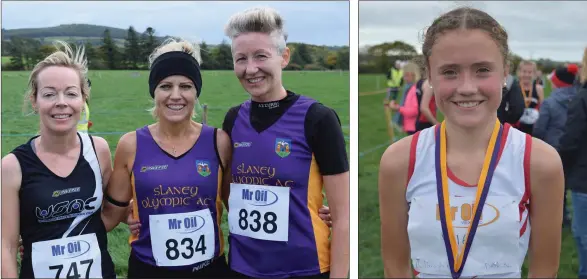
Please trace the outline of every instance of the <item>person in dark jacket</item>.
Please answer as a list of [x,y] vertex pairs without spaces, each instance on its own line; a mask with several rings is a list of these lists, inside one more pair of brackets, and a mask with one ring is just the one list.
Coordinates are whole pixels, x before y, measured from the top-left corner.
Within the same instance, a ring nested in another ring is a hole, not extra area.
[[587,278],[587,173],[587,49],[585,47],[580,78],[581,86],[578,91],[576,96],[569,106],[565,131],[560,140],[558,151],[562,161],[565,179],[565,188],[571,190],[571,195],[573,211],[572,222],[572,231],[576,243],[579,261],[579,265],[578,278]]
[[544,100],[541,106],[539,118],[534,125],[532,135],[542,140],[557,149],[559,145],[559,140],[563,133],[566,121],[569,102],[576,96],[576,89],[573,85],[578,69],[577,65],[570,64],[566,67],[556,69],[554,75],[552,75],[551,80],[555,88],[549,97]]
[[[550,96],[544,100],[541,106],[539,117],[533,128],[533,136],[544,141],[558,150],[560,139],[563,134],[567,120],[567,116],[569,104],[576,95],[577,91],[573,85],[578,69],[575,64],[570,64],[565,67],[557,68],[554,72],[550,79],[553,86],[553,90]],[[566,205],[566,191],[564,197],[563,224],[566,228],[570,223],[569,215]]]
[[512,125],[518,122],[523,114],[525,108],[524,99],[522,93],[521,88],[515,77],[510,74],[510,64],[509,60],[506,64],[506,71],[508,72],[508,76],[504,85],[502,92],[502,100],[497,112],[498,119],[502,123],[508,123]]

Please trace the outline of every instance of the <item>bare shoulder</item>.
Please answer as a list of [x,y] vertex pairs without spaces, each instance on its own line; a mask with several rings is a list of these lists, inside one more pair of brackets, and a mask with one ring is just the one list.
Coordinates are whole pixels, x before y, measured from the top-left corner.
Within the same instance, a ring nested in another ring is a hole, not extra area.
[[388,147],[382,156],[380,163],[380,171],[385,171],[394,174],[398,174],[403,176],[407,175],[407,171],[409,164],[409,160],[410,148],[413,136],[407,136],[394,143]]
[[132,131],[125,134],[120,138],[118,143],[117,146],[117,150],[119,150],[129,152],[133,152],[136,148],[136,142],[137,140],[136,131]]
[[20,189],[20,185],[22,180],[22,172],[19,161],[15,155],[10,153],[2,158],[1,168],[2,178],[2,182],[1,184],[3,189],[9,188],[17,190]]
[[104,138],[97,136],[91,136],[91,137],[93,141],[97,152],[103,152],[108,151],[109,153],[110,148],[108,143]]
[[[532,138],[530,153],[530,171],[533,181],[546,181],[550,182],[564,177],[563,171],[562,162],[558,153],[553,147],[541,140],[536,138]],[[536,186],[550,184],[548,183],[532,183],[532,187]]]

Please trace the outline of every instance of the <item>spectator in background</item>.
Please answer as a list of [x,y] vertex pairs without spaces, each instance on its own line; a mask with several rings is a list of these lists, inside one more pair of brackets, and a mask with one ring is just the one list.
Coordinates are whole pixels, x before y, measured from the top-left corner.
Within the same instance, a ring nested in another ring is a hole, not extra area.
[[[86,99],[85,103],[84,104],[84,108],[81,113],[79,123],[78,121],[77,127],[77,131],[82,133],[86,133],[87,134],[93,123],[90,120],[90,118],[89,99]],[[91,91],[91,81],[89,78],[87,81],[89,90]]]
[[498,118],[501,123],[508,123],[512,125],[518,122],[523,113],[525,108],[524,99],[522,95],[521,88],[515,77],[511,73],[510,68],[511,62],[507,60],[506,67],[505,65],[508,75],[502,91],[502,98],[501,103],[498,109],[497,114]]
[[419,111],[418,102],[416,94],[417,86],[416,82],[420,80],[421,76],[418,65],[410,62],[403,67],[404,79],[407,84],[406,90],[402,99],[405,100],[405,104],[398,104],[393,100],[387,105],[393,110],[398,111],[402,118],[402,126],[404,130],[409,136],[416,132],[416,122]]
[[579,267],[578,278],[587,278],[587,184],[584,182],[587,181],[587,66],[587,47],[585,47],[580,76],[581,86],[576,96],[569,105],[566,124],[564,133],[561,137],[558,150],[561,158],[565,175],[565,188],[571,190],[572,205],[573,209],[572,226],[572,231],[576,242],[579,259]]
[[537,70],[536,72],[536,76],[533,82],[533,86],[535,86],[537,84],[543,86],[544,86],[544,83],[543,74],[541,70]]
[[576,94],[576,90],[573,86],[578,69],[577,65],[573,64],[569,64],[566,68],[561,67],[556,69],[551,81],[556,87],[548,98],[545,99],[540,108],[540,115],[533,129],[533,136],[542,140],[554,147],[558,148],[560,136],[562,136],[567,116],[567,112],[569,103]]
[[[542,104],[540,111],[540,115],[534,126],[533,132],[533,136],[544,141],[558,150],[559,146],[559,141],[564,132],[564,128],[567,120],[567,115],[569,103],[576,95],[576,89],[573,85],[578,69],[575,64],[569,64],[566,68],[562,67],[556,69],[550,80],[555,88],[551,94]],[[565,200],[563,214],[563,225],[568,226],[570,222],[566,206],[566,191],[565,193]]]

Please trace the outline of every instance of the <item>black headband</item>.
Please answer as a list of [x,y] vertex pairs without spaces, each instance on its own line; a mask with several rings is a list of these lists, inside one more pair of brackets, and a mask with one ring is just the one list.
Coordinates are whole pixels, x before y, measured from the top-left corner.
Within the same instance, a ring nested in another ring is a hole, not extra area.
[[186,52],[180,51],[173,51],[162,54],[154,61],[151,68],[149,78],[149,88],[151,97],[154,98],[154,91],[158,84],[164,79],[173,75],[182,75],[192,80],[197,90],[197,98],[201,94],[202,82],[199,64],[195,58]]

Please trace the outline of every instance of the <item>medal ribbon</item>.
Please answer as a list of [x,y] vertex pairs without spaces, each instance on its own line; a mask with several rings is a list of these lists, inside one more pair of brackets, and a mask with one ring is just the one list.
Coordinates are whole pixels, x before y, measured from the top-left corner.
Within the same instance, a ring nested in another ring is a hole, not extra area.
[[524,100],[525,107],[528,108],[529,105],[531,101],[527,101],[527,97],[528,98],[531,96],[532,92],[530,92],[526,93],[526,91],[523,85],[522,86],[522,82],[519,82],[519,83],[522,93]]
[[445,120],[441,123],[440,127],[436,129],[435,162],[437,186],[437,190],[440,218],[445,246],[448,257],[451,274],[454,279],[459,278],[462,272],[477,229],[496,165],[501,143],[501,139],[503,128],[497,119],[495,124],[486,153],[482,170],[477,186],[477,192],[475,201],[473,205],[473,211],[472,220],[468,227],[464,245],[459,249],[454,232],[452,220],[450,212],[450,200],[447,170],[446,141],[446,133]]

